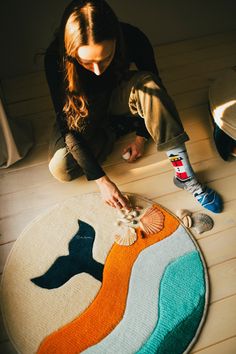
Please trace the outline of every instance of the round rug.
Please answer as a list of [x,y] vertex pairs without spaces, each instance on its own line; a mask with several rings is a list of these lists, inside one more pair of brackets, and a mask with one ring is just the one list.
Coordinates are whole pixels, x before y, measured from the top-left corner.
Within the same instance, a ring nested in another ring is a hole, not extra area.
[[[202,255],[190,232],[185,228],[178,218],[161,206],[137,195],[128,194],[135,211],[131,218],[104,204],[98,192],[72,198],[54,207],[33,221],[22,233],[15,243],[4,269],[1,287],[1,299],[4,322],[10,338],[17,350],[22,354],[43,353],[51,354],[88,353],[118,353],[122,354],[139,353],[169,353],[174,354],[187,352],[196,340],[205,318],[208,301],[208,280]],[[114,242],[114,238],[122,243],[129,230],[135,230],[134,244],[128,246]]]

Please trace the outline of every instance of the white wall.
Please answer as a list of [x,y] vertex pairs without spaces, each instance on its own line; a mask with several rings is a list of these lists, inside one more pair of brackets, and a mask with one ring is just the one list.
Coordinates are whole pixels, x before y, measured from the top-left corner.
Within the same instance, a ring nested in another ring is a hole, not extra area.
[[[153,44],[158,44],[171,42],[196,37],[228,30],[236,27],[235,15],[236,13],[236,0],[123,0],[108,0],[120,19],[131,23],[140,27],[148,36]],[[35,54],[46,48],[59,22],[64,8],[70,1],[66,0],[2,0],[0,3],[0,78],[18,75],[36,71],[42,68],[42,57],[35,62],[34,57]]]

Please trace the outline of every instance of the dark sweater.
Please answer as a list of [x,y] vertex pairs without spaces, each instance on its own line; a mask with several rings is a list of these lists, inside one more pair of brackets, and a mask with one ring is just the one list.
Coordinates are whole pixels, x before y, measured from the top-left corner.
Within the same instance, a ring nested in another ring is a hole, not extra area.
[[[96,139],[96,135],[93,136],[94,132],[101,127],[103,123],[101,117],[96,117],[96,111],[93,115],[93,121],[90,121],[89,117],[84,120],[86,122],[79,132],[69,130],[63,110],[65,99],[65,93],[63,87],[63,76],[60,65],[59,44],[57,36],[47,49],[45,57],[45,71],[56,115],[58,125],[63,136],[68,149],[84,172],[88,180],[95,180],[105,175],[105,174],[88,143],[89,139]],[[137,28],[128,24],[120,23],[124,38],[125,49],[127,68],[131,63],[135,64],[138,70],[149,71],[159,76],[155,60],[153,49],[147,37]],[[114,64],[114,59],[104,73],[98,76],[86,69],[78,63],[76,63],[77,71],[89,104],[89,110],[93,111],[93,104],[99,96],[106,92],[108,97],[117,83],[113,68]],[[149,135],[143,119],[140,119],[136,125],[136,134],[147,138]]]

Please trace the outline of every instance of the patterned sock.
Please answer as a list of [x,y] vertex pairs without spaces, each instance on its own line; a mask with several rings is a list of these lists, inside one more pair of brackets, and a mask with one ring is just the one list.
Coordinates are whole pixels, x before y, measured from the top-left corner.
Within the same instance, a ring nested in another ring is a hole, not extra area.
[[191,166],[185,146],[186,145],[182,145],[178,147],[167,151],[167,155],[175,170],[174,182],[177,187],[184,189],[190,192],[197,200],[203,207],[215,213],[219,213],[223,210],[223,205],[221,197],[213,190],[209,187],[205,186],[198,181]]

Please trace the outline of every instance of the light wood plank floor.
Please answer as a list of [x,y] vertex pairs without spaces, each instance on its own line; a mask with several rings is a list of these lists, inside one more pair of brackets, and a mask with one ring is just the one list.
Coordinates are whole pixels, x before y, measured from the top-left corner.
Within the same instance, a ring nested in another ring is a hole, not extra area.
[[[212,215],[215,225],[212,230],[199,236],[195,235],[205,257],[209,272],[211,288],[210,305],[205,325],[196,344],[191,353],[212,354],[231,354],[236,353],[236,235],[236,161],[224,162],[218,156],[212,140],[212,131],[207,104],[209,84],[225,69],[236,65],[236,30],[218,34],[160,46],[155,48],[162,79],[177,105],[185,128],[191,139],[187,145],[191,162],[200,179],[221,193],[225,204],[224,212],[219,215]],[[26,158],[6,170],[1,170],[0,213],[0,271],[1,275],[7,257],[15,241],[24,227],[35,217],[50,206],[71,196],[97,190],[94,182],[87,182],[84,178],[68,183],[59,183],[50,175],[47,165],[47,151],[50,129],[55,119],[43,71],[27,75],[3,80],[1,84],[10,116],[18,117],[20,121],[31,121],[35,134],[35,146]],[[173,212],[180,208],[186,208],[194,212],[203,210],[188,192],[177,189],[172,182],[173,170],[164,153],[157,153],[154,144],[148,143],[144,157],[133,164],[127,164],[120,157],[122,149],[132,136],[128,136],[118,141],[114,151],[104,164],[104,168],[110,177],[122,190],[141,194],[165,206]],[[16,353],[9,340],[1,320],[0,325],[0,354]]]

